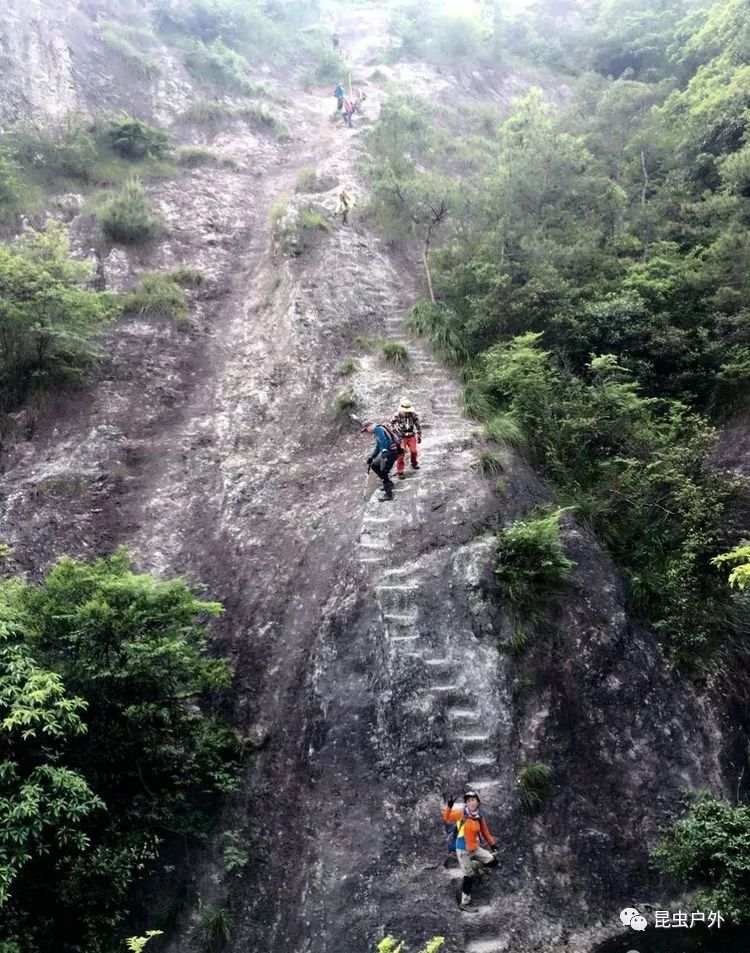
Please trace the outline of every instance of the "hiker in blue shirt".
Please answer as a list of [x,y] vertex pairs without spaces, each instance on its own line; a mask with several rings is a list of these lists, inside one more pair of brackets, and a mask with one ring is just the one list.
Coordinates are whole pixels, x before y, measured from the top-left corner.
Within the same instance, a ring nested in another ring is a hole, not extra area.
[[345,96],[345,91],[342,82],[339,82],[334,91],[334,95],[337,99],[337,111],[341,111],[343,108]]
[[390,471],[397,459],[400,449],[400,436],[388,425],[369,422],[363,426],[361,432],[367,432],[373,435],[375,439],[375,444],[371,453],[367,459],[367,466],[382,480],[384,496],[379,498],[380,502],[393,499],[393,484],[389,476]]

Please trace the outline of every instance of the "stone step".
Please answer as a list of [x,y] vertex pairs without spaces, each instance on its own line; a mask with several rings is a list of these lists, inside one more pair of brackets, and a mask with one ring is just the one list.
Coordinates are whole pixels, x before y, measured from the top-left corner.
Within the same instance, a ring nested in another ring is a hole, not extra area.
[[419,591],[420,587],[418,583],[397,584],[379,584],[375,586],[375,592],[401,592],[412,593]]
[[483,778],[472,778],[467,782],[467,786],[475,789],[479,792],[480,796],[484,796],[487,790],[493,789],[501,785],[501,781],[496,778]]
[[468,942],[465,948],[465,953],[506,953],[510,947],[508,945],[509,941],[506,937],[495,936],[483,939],[473,940]]
[[496,763],[496,759],[491,753],[476,753],[478,754],[467,755],[465,759],[469,764],[478,766],[487,765],[493,765]]
[[409,642],[418,640],[420,638],[420,634],[418,633],[411,633],[392,635],[389,633],[388,637],[391,642]]
[[465,745],[481,744],[488,743],[490,739],[490,734],[459,734],[455,736],[457,741],[458,741]]
[[386,545],[384,545],[384,538],[375,539],[367,537],[360,537],[359,544],[360,548],[367,550],[371,550],[378,551],[390,548]]
[[383,612],[383,619],[388,623],[393,623],[401,625],[413,625],[416,623],[418,615],[416,610],[412,613],[399,613]]
[[451,720],[457,720],[469,722],[478,722],[482,719],[480,713],[476,710],[457,706],[446,711],[446,716]]

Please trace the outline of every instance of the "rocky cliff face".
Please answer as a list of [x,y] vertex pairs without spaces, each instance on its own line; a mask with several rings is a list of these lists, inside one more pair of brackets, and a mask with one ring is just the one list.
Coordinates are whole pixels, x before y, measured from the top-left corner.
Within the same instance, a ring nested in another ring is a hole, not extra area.
[[[331,213],[341,186],[366,199],[356,161],[359,133],[331,126],[329,89],[294,93],[294,106],[282,107],[293,138],[284,146],[229,122],[205,141],[236,160],[238,169],[196,169],[149,188],[170,226],[170,237],[152,248],[105,254],[101,272],[110,288],[130,287],[138,270],[182,264],[203,269],[210,278],[194,303],[195,325],[187,332],[157,321],[126,319],[111,333],[110,358],[90,388],[55,402],[4,449],[0,526],[22,569],[37,577],[62,552],[87,557],[126,542],[144,569],[204,582],[227,609],[215,642],[236,663],[236,719],[259,744],[227,819],[243,832],[252,861],[247,875],[226,884],[209,854],[193,877],[203,902],[229,902],[233,915],[233,951],[369,952],[384,929],[417,942],[439,933],[451,953],[587,951],[620,930],[619,909],[645,901],[668,908],[677,895],[648,870],[647,849],[683,788],[733,789],[744,714],[669,672],[652,636],[627,617],[617,572],[590,534],[569,520],[565,527],[566,553],[577,562],[572,590],[549,625],[538,632],[522,668],[496,648],[511,625],[492,583],[493,531],[546,499],[545,490],[522,458],[505,450],[504,495],[477,471],[480,442],[459,411],[459,383],[404,329],[403,314],[416,297],[417,268],[394,259],[363,223],[342,227]],[[69,111],[124,107],[145,118],[178,114],[191,86],[167,51],[161,80],[123,85],[96,37],[95,19],[113,14],[104,2],[49,2],[35,6],[12,0],[1,43],[9,78],[0,106],[4,122],[30,116],[54,121]],[[333,395],[350,384],[359,395],[361,416],[386,419],[407,393],[426,423],[420,470],[399,483],[393,505],[361,502],[367,440],[332,410]],[[477,887],[478,914],[462,917],[454,903],[458,869],[443,867],[441,795],[476,785],[501,848],[501,868]],[[309,162],[331,175],[331,191],[292,200],[291,229],[298,204],[313,200],[335,227],[309,236],[290,256],[270,242],[269,210]],[[556,771],[552,797],[533,820],[520,811],[515,780],[517,767],[528,760],[546,760]],[[376,9],[341,18],[353,58],[366,77],[370,53],[385,44],[385,15]],[[406,344],[409,368],[398,372],[355,344],[357,336],[381,334]],[[85,224],[74,210],[66,214],[85,251]],[[382,95],[376,83],[366,83],[370,120]],[[356,353],[359,366],[351,379],[339,374],[340,362]],[[435,88],[455,96],[456,84],[442,76]],[[173,948],[191,949],[187,932]]]

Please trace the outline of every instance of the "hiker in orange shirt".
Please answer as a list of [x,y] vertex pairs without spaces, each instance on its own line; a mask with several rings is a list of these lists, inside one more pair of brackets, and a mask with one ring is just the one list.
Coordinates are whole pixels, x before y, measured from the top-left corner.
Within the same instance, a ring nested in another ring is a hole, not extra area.
[[[454,799],[448,797],[443,813],[443,821],[448,824],[455,821],[456,853],[463,877],[459,901],[460,908],[464,911],[471,912],[471,895],[474,878],[483,867],[497,867],[496,845],[480,809],[480,798],[475,790],[468,790],[463,794],[464,808],[453,809]],[[480,839],[489,846],[490,851],[481,846]]]

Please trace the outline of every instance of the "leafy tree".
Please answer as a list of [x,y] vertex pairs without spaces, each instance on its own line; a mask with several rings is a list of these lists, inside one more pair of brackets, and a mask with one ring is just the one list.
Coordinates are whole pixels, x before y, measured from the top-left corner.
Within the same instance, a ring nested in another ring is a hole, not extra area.
[[698,795],[686,816],[672,825],[652,853],[660,868],[688,886],[701,888],[695,898],[697,908],[719,909],[734,924],[750,923],[750,807],[746,805],[733,806],[704,791]]
[[714,565],[721,565],[726,563],[735,564],[730,573],[729,578],[729,585],[742,590],[746,589],[750,583],[750,542],[745,542],[731,551],[715,557],[712,561]]
[[12,664],[0,683],[0,726],[12,746],[0,776],[0,810],[12,819],[10,848],[0,839],[0,876],[4,885],[7,940],[22,936],[32,953],[80,949],[99,953],[111,948],[111,934],[128,915],[135,886],[152,867],[166,838],[201,836],[208,826],[216,798],[234,787],[239,746],[232,731],[205,712],[210,696],[227,685],[231,673],[225,662],[207,657],[204,619],[221,611],[219,605],[198,599],[181,580],[162,582],[133,572],[126,552],[88,563],[62,558],[39,586],[14,582],[0,587],[0,609],[5,631],[4,660]]
[[0,410],[8,410],[25,398],[33,387],[55,384],[65,380],[79,379],[96,354],[93,337],[111,311],[111,299],[85,287],[91,276],[90,264],[71,259],[67,233],[61,223],[51,220],[43,232],[30,231],[17,246],[0,246]]
[[6,154],[0,153],[0,222],[8,221],[16,207],[18,201],[21,196],[21,186],[18,180],[18,168],[15,162]]
[[[66,745],[87,730],[82,718],[86,708],[85,700],[67,693],[61,676],[40,665],[23,639],[24,620],[17,607],[4,599],[0,604],[0,731],[3,754],[0,764],[0,908],[7,903],[18,874],[27,863],[53,851],[81,853],[90,842],[80,823],[105,806],[80,774],[62,764]],[[6,593],[11,594],[11,585],[5,584]]]

